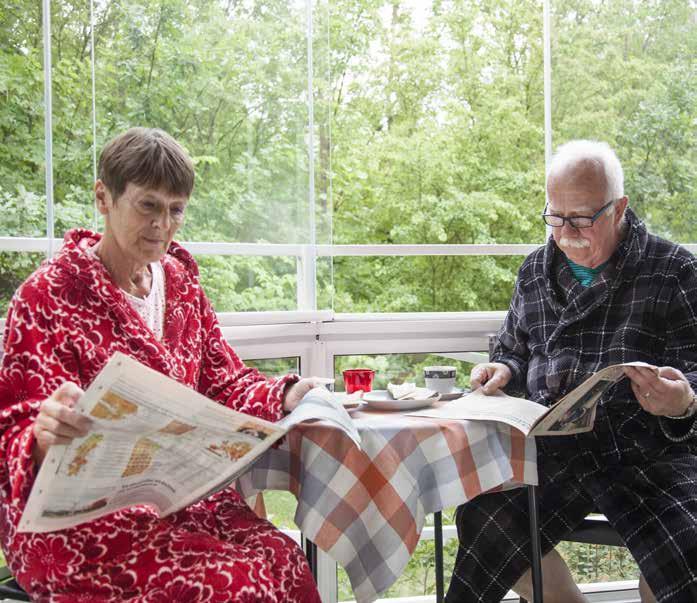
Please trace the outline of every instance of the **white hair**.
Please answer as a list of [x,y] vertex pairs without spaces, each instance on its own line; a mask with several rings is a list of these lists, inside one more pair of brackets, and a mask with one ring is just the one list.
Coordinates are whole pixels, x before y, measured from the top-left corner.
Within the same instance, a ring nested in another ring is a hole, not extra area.
[[607,202],[624,197],[624,179],[622,166],[616,154],[607,143],[590,140],[572,140],[558,147],[550,162],[548,173],[548,179],[553,176],[560,176],[581,162],[590,161],[602,169],[607,183],[605,201]]

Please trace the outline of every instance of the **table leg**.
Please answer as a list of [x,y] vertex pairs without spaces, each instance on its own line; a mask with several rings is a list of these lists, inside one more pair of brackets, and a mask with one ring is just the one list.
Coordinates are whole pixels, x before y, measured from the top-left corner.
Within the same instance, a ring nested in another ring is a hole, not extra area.
[[443,544],[442,521],[442,513],[438,511],[434,513],[434,530],[435,552],[435,565],[436,587],[436,603],[443,603],[444,599],[444,583]]
[[305,554],[313,576],[316,584],[318,577],[318,566],[317,545],[313,542],[307,538],[303,537],[304,543],[304,548]]
[[532,548],[532,572],[533,594],[533,603],[543,603],[542,573],[541,560],[541,547],[538,514],[538,506],[536,486],[527,485],[530,523],[530,532]]

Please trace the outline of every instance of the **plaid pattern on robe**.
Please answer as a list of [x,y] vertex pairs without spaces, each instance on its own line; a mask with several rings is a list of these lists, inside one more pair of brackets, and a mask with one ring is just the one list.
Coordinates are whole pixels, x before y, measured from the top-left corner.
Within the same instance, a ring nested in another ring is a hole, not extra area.
[[[595,371],[612,364],[637,360],[680,369],[697,391],[697,259],[685,249],[649,233],[642,222],[628,208],[626,234],[601,275],[586,289],[576,280],[553,240],[530,255],[521,267],[511,305],[491,358],[508,365],[514,374],[508,389],[544,405],[551,405]],[[546,552],[574,528],[597,506],[624,538],[659,602],[697,602],[697,419],[671,420],[654,416],[642,410],[625,378],[602,397],[592,433],[537,438],[542,545]],[[529,567],[530,544],[525,490],[483,495],[460,508],[457,517],[460,546],[447,601],[498,601]]]

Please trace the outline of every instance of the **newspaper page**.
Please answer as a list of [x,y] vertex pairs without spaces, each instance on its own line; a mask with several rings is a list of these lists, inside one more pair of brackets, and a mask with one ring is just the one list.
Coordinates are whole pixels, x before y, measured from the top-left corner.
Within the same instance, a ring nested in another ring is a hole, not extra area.
[[549,408],[526,399],[509,396],[499,390],[495,395],[485,395],[477,390],[437,408],[413,411],[409,415],[448,419],[487,420],[500,421],[518,429],[527,436],[568,435],[590,431],[593,427],[598,399],[613,385],[624,377],[623,366],[637,366],[650,367],[657,371],[656,367],[642,362],[631,362],[607,367],[594,374]]
[[538,419],[550,409],[542,405],[522,398],[512,397],[499,390],[495,394],[485,395],[478,389],[455,400],[438,407],[422,410],[416,410],[405,414],[416,416],[421,416],[453,420],[488,420],[506,423],[528,435]]
[[531,436],[558,435],[568,435],[590,431],[593,429],[598,401],[609,388],[625,377],[623,367],[632,366],[646,367],[651,368],[658,374],[657,367],[641,362],[630,362],[607,367],[595,373],[551,407],[536,423],[530,432]]
[[149,368],[123,354],[117,353],[110,360],[78,402],[76,409],[93,419],[92,429],[85,437],[75,439],[69,444],[50,447],[38,473],[19,526],[21,532],[43,532],[67,528],[133,505],[145,504],[153,507],[160,516],[165,516],[189,505],[226,486],[247,469],[250,464],[297,423],[311,419],[324,419],[343,430],[359,445],[360,438],[346,410],[323,388],[316,388],[306,395],[294,411],[277,424],[232,410]]

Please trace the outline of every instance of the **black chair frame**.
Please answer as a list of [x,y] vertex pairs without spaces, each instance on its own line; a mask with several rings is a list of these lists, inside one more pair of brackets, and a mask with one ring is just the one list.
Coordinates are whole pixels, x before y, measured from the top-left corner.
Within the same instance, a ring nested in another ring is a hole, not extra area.
[[18,584],[14,579],[6,566],[0,567],[0,598],[7,598],[22,601],[32,601],[27,594]]

